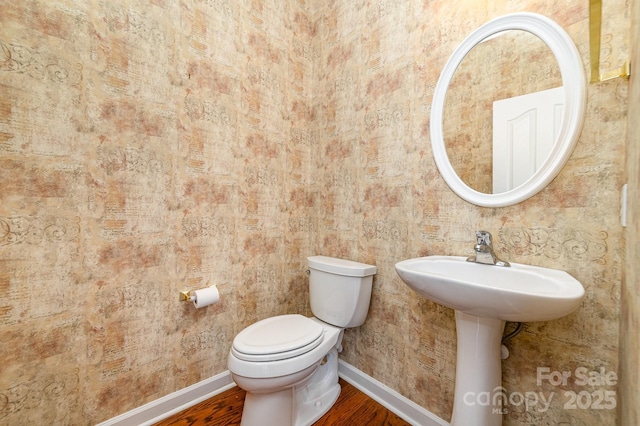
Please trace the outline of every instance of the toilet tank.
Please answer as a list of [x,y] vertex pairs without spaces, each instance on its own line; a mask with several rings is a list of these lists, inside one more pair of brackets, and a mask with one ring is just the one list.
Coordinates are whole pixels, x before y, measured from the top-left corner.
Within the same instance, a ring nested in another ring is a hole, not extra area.
[[327,323],[344,328],[358,327],[364,323],[369,309],[373,276],[376,272],[376,266],[347,260],[323,256],[307,257],[309,269],[310,303],[312,312],[315,317]]

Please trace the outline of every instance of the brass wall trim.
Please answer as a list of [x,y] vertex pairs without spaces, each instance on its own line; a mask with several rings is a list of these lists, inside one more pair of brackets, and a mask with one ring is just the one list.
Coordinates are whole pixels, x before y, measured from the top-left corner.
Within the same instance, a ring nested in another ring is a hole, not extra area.
[[630,74],[630,63],[626,60],[622,67],[604,73],[600,73],[600,53],[601,41],[602,7],[602,0],[590,0],[589,5],[590,48],[591,81],[592,83],[604,81],[620,77],[625,78],[629,78]]

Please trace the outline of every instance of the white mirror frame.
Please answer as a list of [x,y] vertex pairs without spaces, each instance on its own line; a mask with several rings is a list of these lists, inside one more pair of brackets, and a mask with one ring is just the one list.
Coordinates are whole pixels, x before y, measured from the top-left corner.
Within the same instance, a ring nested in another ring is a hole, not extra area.
[[[430,119],[431,142],[436,164],[445,181],[456,194],[468,202],[485,207],[501,207],[516,204],[538,193],[554,179],[566,163],[572,152],[582,130],[586,104],[586,79],[582,61],[574,42],[561,26],[545,16],[533,13],[524,12],[506,15],[491,20],[474,31],[460,44],[446,63],[435,88]],[[462,181],[455,171],[447,155],[443,134],[443,115],[446,92],[457,68],[469,51],[483,40],[497,33],[508,30],[522,30],[532,33],[544,41],[553,52],[558,63],[565,93],[565,105],[561,128],[548,158],[534,175],[521,185],[504,193],[492,194],[481,193],[471,188]]]

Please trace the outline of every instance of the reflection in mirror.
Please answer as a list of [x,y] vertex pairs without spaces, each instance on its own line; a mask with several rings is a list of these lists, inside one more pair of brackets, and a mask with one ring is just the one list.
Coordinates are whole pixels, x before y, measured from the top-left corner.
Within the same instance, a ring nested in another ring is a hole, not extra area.
[[[563,86],[561,73],[553,52],[539,37],[527,31],[511,30],[492,35],[471,49],[457,68],[446,93],[443,115],[443,135],[447,154],[454,170],[464,183],[476,191],[489,194],[494,193],[494,152],[493,106],[494,102]],[[512,188],[498,183],[499,193]],[[556,111],[554,117],[562,117],[562,111]],[[552,111],[554,107],[550,106],[541,110]],[[521,166],[511,164],[509,167],[517,169]],[[524,153],[524,148],[520,147],[515,150]],[[556,137],[551,130],[549,138]],[[535,170],[530,170],[528,177],[532,175]],[[545,144],[551,146],[554,141],[550,141]],[[538,158],[538,166],[544,161]]]

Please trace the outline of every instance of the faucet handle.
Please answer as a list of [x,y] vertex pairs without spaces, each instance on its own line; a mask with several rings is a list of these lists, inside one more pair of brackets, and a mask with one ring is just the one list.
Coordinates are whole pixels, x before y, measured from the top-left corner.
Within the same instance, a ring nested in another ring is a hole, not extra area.
[[480,245],[492,246],[492,237],[490,232],[486,231],[476,231],[477,244]]

